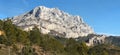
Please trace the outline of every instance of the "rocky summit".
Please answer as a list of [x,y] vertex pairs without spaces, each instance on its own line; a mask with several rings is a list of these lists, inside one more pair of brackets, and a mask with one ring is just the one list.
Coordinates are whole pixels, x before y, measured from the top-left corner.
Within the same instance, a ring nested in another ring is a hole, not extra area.
[[24,14],[17,16],[12,17],[12,20],[13,24],[17,25],[18,26],[24,30],[26,31],[33,30],[31,29],[35,26],[38,27],[43,34],[52,34],[58,36],[62,36],[66,38],[75,38],[79,37],[86,36],[89,34],[93,34],[94,32],[92,28],[87,24],[84,22],[80,16],[74,16],[67,13],[58,9],[59,8],[49,8],[42,6],[38,6],[40,7],[37,7],[34,9]]

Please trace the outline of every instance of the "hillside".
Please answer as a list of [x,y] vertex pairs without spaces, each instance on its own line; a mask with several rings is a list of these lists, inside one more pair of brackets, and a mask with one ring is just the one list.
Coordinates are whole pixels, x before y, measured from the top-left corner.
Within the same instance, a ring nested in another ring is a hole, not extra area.
[[35,26],[32,30],[28,31],[28,32],[21,30],[22,29],[12,24],[12,21],[9,19],[5,20],[7,21],[1,21],[0,19],[0,30],[5,33],[3,34],[1,34],[0,37],[0,54],[3,55],[10,55],[8,54],[17,55],[22,55],[20,54],[25,55],[119,55],[120,51],[120,47],[117,47],[109,44],[105,45],[107,44],[99,44],[95,46],[91,46],[91,47],[86,46],[86,44],[84,40],[82,41],[83,40],[79,41],[75,41],[77,40],[73,38],[65,38],[53,36],[48,34],[44,34],[40,33],[39,29]]

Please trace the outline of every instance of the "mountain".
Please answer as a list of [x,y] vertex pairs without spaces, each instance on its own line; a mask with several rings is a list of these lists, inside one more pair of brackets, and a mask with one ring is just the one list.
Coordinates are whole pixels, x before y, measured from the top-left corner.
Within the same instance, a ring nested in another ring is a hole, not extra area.
[[[40,6],[24,14],[10,18],[11,19],[0,20],[0,54],[5,55],[9,54],[12,55],[22,55],[20,54],[27,55],[82,55],[119,55],[120,53],[120,45],[119,40],[120,42],[120,37],[118,36],[110,36],[95,34],[92,28],[85,23],[80,16],[74,16],[59,10],[60,9],[54,8],[47,8],[43,6]],[[5,53],[8,52],[7,54]]]
[[[86,24],[80,16],[74,16],[67,13],[58,9],[59,8],[48,8],[43,6],[39,6],[30,11],[24,14],[17,16],[12,17],[12,20],[13,24],[14,24],[22,29],[26,31],[28,31],[32,30],[32,28],[36,26],[41,32],[41,33],[46,34],[50,34],[58,37],[73,38],[77,39],[79,41],[85,41],[87,46],[93,46],[106,43],[110,43],[114,42],[114,39],[108,36],[104,35],[95,34],[92,28],[87,24]],[[85,36],[87,37],[84,37]]]
[[24,14],[17,16],[12,17],[12,21],[14,25],[15,23],[15,25],[20,27],[22,29],[26,31],[32,30],[32,28],[36,26],[37,27],[38,27],[43,34],[51,34],[57,36],[59,36],[67,38],[76,38],[82,36],[87,36],[89,34],[93,34],[94,32],[92,28],[87,24],[84,22],[80,16],[74,16],[67,13],[58,9],[59,8],[48,8],[43,6],[39,6],[34,9]]

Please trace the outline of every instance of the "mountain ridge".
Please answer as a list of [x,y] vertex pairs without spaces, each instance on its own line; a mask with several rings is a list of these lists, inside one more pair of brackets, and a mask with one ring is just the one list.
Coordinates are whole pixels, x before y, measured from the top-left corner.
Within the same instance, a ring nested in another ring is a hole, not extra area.
[[58,9],[59,8],[48,8],[43,6],[39,6],[30,11],[26,13],[19,16],[16,16],[12,17],[13,24],[14,24],[20,27],[24,30],[28,31],[30,30],[35,26],[36,26],[40,29],[42,33],[47,34],[52,32],[50,31],[55,32],[57,32],[53,35],[56,35],[63,34],[61,35],[66,37],[64,38],[76,38],[82,36],[87,36],[89,34],[93,34],[94,32],[92,28],[87,24],[84,22],[80,16],[74,16],[67,13]]

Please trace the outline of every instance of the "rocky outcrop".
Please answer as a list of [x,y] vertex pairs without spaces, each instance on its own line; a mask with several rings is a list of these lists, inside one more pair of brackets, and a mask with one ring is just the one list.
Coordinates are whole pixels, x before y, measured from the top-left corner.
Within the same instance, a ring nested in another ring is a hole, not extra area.
[[35,26],[37,26],[43,34],[47,34],[52,32],[50,31],[54,31],[54,35],[59,35],[59,34],[64,36],[66,38],[76,38],[80,36],[88,36],[86,35],[94,33],[93,29],[84,22],[80,16],[74,16],[67,13],[58,9],[59,8],[49,8],[42,6],[38,6],[40,7],[37,7],[29,12],[26,13],[21,15],[12,17],[13,24],[14,24],[20,27],[24,30],[28,31],[30,30]]
[[106,35],[93,34],[89,34],[88,36],[84,37],[74,38],[79,42],[86,42],[86,45],[89,46],[94,46],[102,44],[108,44],[106,42],[106,38],[110,37]]
[[[93,46],[101,44],[105,44],[105,41],[107,40],[105,40],[107,36],[105,35],[95,35],[91,37],[91,39],[90,37],[86,43],[87,46]],[[89,37],[89,36],[88,35],[88,37]]]

